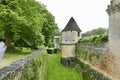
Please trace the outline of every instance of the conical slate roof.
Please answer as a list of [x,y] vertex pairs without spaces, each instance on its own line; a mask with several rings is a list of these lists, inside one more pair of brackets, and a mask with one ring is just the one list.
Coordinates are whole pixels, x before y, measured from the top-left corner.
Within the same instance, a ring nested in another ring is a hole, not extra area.
[[81,30],[78,26],[76,22],[72,16],[71,18],[64,29],[63,28],[62,32],[65,31],[77,31],[81,32]]

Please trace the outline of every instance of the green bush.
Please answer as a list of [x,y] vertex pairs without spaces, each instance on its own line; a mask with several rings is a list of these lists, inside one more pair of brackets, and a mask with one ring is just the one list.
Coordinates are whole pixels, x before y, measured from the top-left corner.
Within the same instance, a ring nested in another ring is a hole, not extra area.
[[108,35],[107,34],[103,34],[105,35],[94,36],[82,38],[79,40],[79,43],[89,43],[98,44],[108,42]]

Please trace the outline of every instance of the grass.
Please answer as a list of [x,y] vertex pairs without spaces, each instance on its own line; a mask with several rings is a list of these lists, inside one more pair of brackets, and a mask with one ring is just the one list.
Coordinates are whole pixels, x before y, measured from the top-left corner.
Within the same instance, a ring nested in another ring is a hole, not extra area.
[[60,61],[60,52],[57,54],[49,54],[47,55],[48,63],[48,76],[47,74],[48,78],[47,80],[83,80],[79,74],[77,72],[75,68],[66,67],[61,64]]
[[27,49],[25,48],[21,50],[16,48],[11,48],[13,49],[10,49],[7,51],[5,53],[2,60],[0,60],[0,68],[1,68],[8,65],[17,60],[20,59],[25,56],[32,52],[30,49]]

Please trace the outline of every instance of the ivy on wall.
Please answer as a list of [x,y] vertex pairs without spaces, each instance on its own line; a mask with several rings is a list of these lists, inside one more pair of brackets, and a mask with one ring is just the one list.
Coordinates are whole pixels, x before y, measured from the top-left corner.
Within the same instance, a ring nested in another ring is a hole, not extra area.
[[84,49],[76,49],[76,54],[77,58],[81,59],[88,62],[93,65],[103,69],[105,69],[107,66],[104,61],[105,59],[105,54],[103,54],[95,52],[88,51]]
[[104,43],[107,43],[108,41],[108,35],[106,34],[102,35],[96,36],[86,37],[80,39],[76,49],[76,53],[77,61],[76,59],[77,66],[76,64],[77,69],[80,73],[82,76],[84,80],[113,80],[111,79],[107,76],[106,76],[102,73],[92,67],[93,66],[99,69],[107,71],[107,65],[105,61],[105,58],[107,57],[105,57],[107,50],[105,47]]
[[85,63],[85,62],[81,60],[77,60],[77,64],[76,67],[79,72],[83,78],[83,80],[113,80],[111,78],[104,74],[93,68],[89,65]]
[[31,60],[30,62],[25,65],[23,71],[22,70],[22,75],[21,80],[47,80],[45,79],[47,75],[46,66],[46,55],[44,52],[42,53],[36,57]]

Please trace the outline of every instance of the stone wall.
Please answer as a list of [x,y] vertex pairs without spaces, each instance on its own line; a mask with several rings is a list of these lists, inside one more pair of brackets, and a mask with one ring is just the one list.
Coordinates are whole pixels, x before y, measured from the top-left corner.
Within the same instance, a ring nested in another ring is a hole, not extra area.
[[[88,43],[80,43],[77,45],[76,52],[76,56],[78,61],[77,61],[79,66],[77,67],[80,69],[78,69],[81,73],[82,71],[83,78],[86,78],[83,80],[113,80],[107,76],[105,75],[107,74],[108,76],[108,73],[111,77],[111,74],[109,74],[109,69],[107,63],[108,65],[106,58],[106,56],[109,57],[108,53],[109,51],[108,47],[108,43],[98,44],[94,45],[96,44]],[[106,74],[104,74],[105,72]],[[93,68],[94,67],[96,68]]]
[[111,0],[110,6],[109,4],[108,7],[107,12],[109,16],[109,53],[112,58],[112,62],[108,62],[110,63],[109,66],[111,71],[110,72],[113,76],[119,80],[120,78],[120,47],[119,49],[120,45],[120,0]]
[[79,59],[83,59],[83,60],[88,62],[92,65],[93,65],[98,68],[102,70],[106,69],[107,71],[106,72],[110,71],[108,70],[106,58],[108,56],[107,52],[108,54],[108,46],[107,48],[108,43],[99,44],[85,43],[79,43],[78,45],[77,43],[76,52],[76,57]]
[[98,70],[97,68],[93,67],[86,62],[82,60],[78,59],[80,60],[77,59],[77,66],[76,67],[79,72],[83,78],[83,80],[115,80],[113,79],[108,75]]
[[82,49],[93,52],[104,54],[108,51],[108,43],[99,44],[85,43],[78,43],[77,46],[78,49]]
[[8,66],[4,67],[5,68],[0,69],[0,80],[45,80],[46,74],[46,60],[45,62],[46,58],[45,60],[46,57],[43,51],[44,50],[38,50],[29,55],[15,62],[14,62]]

